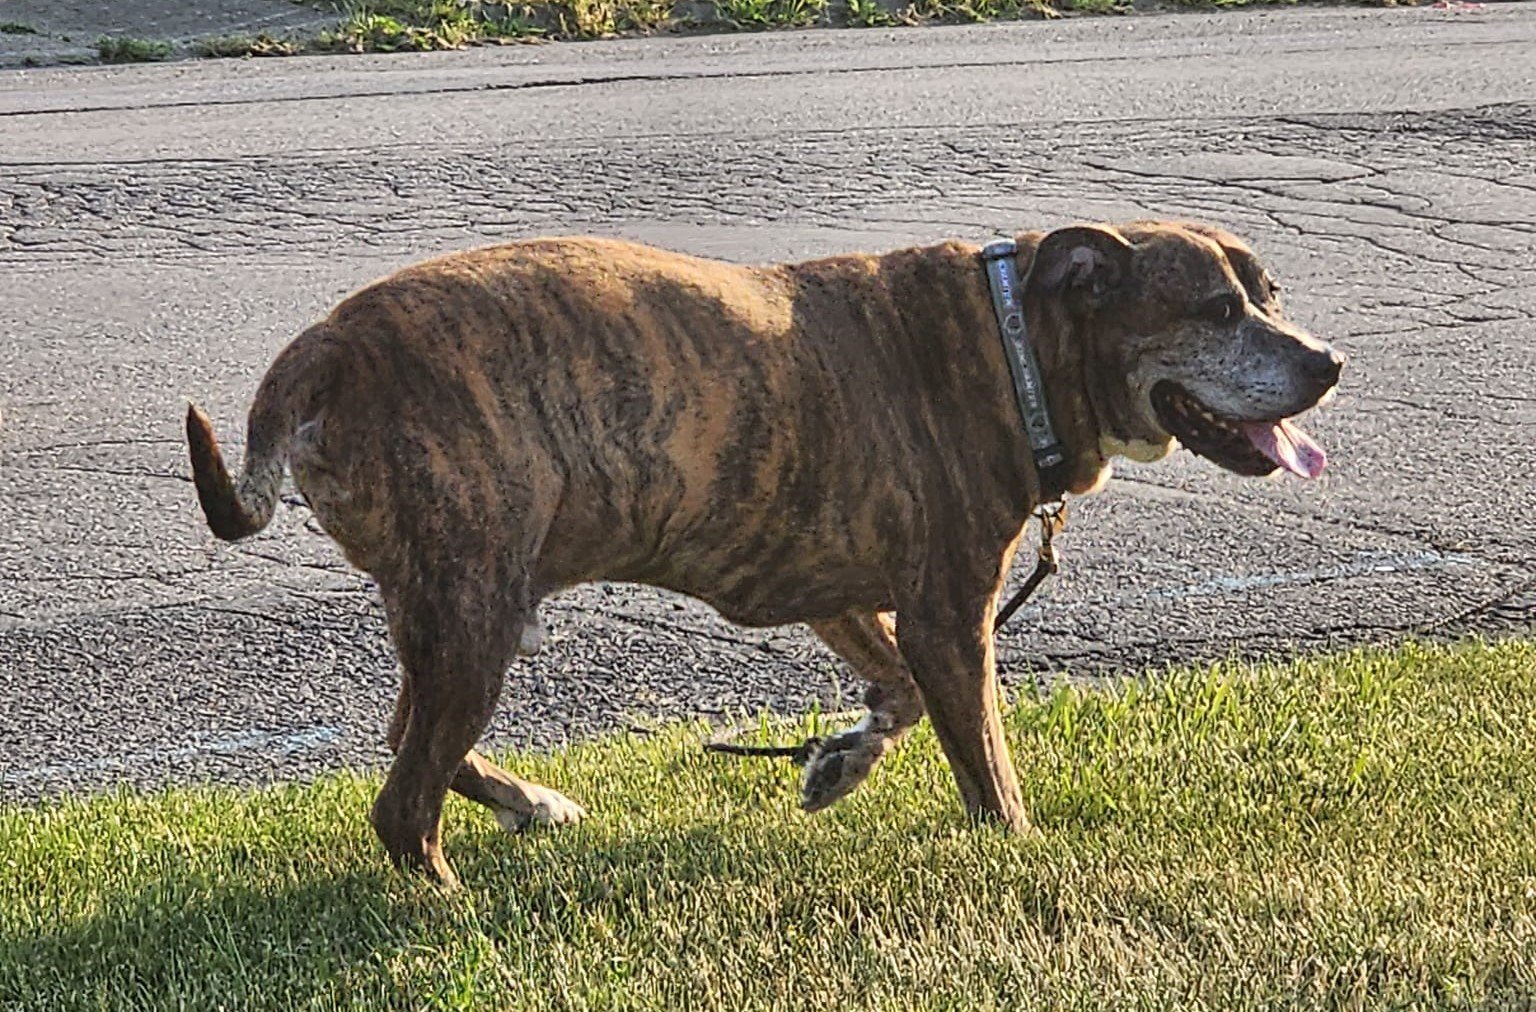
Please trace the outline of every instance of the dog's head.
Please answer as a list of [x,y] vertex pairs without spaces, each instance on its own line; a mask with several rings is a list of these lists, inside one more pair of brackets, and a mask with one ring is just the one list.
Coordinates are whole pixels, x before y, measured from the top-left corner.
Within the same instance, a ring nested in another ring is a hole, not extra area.
[[1053,349],[1080,368],[1102,455],[1152,461],[1169,453],[1176,443],[1241,475],[1268,475],[1281,467],[1305,478],[1317,478],[1326,463],[1323,450],[1290,419],[1328,397],[1339,378],[1343,357],[1284,318],[1273,279],[1248,246],[1227,232],[1204,225],[1157,222],[1122,227],[1074,226],[1041,237],[1025,283],[1026,298],[1056,333],[1070,334],[1071,349]]

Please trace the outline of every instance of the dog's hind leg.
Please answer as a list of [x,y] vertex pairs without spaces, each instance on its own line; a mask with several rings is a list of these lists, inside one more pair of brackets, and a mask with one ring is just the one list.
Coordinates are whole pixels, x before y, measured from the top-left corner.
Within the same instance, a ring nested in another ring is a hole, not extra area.
[[870,612],[854,612],[834,620],[812,623],[812,630],[868,684],[864,698],[868,712],[854,728],[826,740],[809,758],[802,778],[801,805],[807,811],[823,810],[852,791],[867,778],[877,762],[897,744],[924,714],[921,698],[895,642],[890,617]]
[[[570,824],[579,821],[586,813],[581,806],[558,792],[512,775],[472,748],[460,764],[449,785],[453,791],[490,809],[501,826],[509,832],[519,833],[533,826]],[[387,736],[387,742],[392,752],[398,753],[411,712],[411,685],[408,673],[403,681]],[[525,653],[529,635],[525,626],[518,652]]]
[[455,567],[435,566],[419,570],[399,587],[380,582],[396,650],[403,669],[402,690],[389,736],[397,755],[371,813],[371,822],[396,865],[421,872],[446,885],[456,879],[443,855],[440,839],[441,812],[447,790],[457,781],[475,742],[486,729],[496,706],[507,666],[514,654],[524,621],[516,608],[506,608],[484,578],[456,572]]

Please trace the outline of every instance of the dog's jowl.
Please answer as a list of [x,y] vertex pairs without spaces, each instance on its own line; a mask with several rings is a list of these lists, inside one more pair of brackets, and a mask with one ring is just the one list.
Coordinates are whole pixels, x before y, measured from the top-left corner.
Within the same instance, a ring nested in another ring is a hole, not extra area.
[[1021,829],[1029,825],[999,722],[991,618],[1020,533],[1036,504],[1102,487],[1114,455],[1153,460],[1179,444],[1238,474],[1320,473],[1324,452],[1289,419],[1315,405],[1338,381],[1341,357],[1285,320],[1270,276],[1244,243],[1216,228],[1172,222],[1023,233],[1009,264],[1062,463],[1038,470],[981,250],[963,242],[762,267],[736,266],[614,241],[567,238],[520,242],[443,257],[409,268],[355,293],[283,350],[262,381],[250,413],[244,474],[232,481],[207,418],[194,406],[186,421],[199,499],[215,535],[232,541],[269,522],[286,465],[326,531],[378,585],[404,676],[388,741],[397,754],[371,818],[394,861],[451,881],[439,840],[440,809],[450,788],[489,807],[508,829],[581,818],[575,802],[503,771],[473,749],[493,713],[508,663],[543,639],[535,610],[546,595],[588,580],[630,580],[693,595],[746,626],[805,622],[869,684],[867,717],[823,747],[806,768],[802,804],[818,810],[850,792],[925,712],[933,722],[968,810]]

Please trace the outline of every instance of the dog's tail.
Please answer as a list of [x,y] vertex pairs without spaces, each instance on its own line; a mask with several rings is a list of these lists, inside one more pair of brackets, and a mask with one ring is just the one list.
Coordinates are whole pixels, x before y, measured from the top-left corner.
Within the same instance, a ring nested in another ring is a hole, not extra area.
[[332,342],[322,323],[301,335],[278,356],[264,378],[249,413],[244,469],[237,483],[230,474],[209,418],[196,404],[188,404],[186,428],[195,486],[203,512],[213,533],[222,540],[235,541],[264,529],[273,517],[295,432],[319,410],[318,400],[332,384]]

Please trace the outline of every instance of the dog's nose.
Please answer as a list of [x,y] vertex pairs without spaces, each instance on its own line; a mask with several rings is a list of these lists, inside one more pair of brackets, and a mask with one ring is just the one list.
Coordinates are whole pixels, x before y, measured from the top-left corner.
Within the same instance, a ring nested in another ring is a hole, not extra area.
[[1345,362],[1345,356],[1336,350],[1328,348],[1314,353],[1308,357],[1304,366],[1304,370],[1309,380],[1325,388],[1330,388],[1337,383]]

